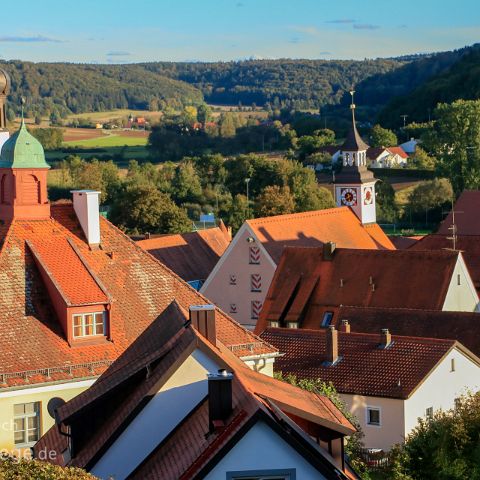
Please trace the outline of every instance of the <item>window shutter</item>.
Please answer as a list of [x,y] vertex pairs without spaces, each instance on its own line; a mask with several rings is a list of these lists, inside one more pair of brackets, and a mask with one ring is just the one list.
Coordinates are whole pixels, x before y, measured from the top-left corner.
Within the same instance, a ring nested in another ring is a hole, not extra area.
[[252,264],[260,264],[260,250],[258,246],[252,246],[250,247],[249,248],[249,263]]
[[256,273],[251,275],[251,291],[254,292],[261,292],[262,286],[261,274]]
[[262,302],[258,300],[255,300],[251,302],[251,319],[256,320],[259,318],[259,315],[262,308]]

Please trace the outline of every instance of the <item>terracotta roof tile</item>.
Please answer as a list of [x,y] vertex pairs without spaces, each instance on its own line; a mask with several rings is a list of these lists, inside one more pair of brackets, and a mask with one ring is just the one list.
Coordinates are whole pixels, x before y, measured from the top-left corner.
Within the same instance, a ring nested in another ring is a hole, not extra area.
[[[52,218],[47,220],[15,220],[5,229],[1,228],[3,247],[0,253],[0,307],[3,333],[0,337],[0,376],[4,374],[5,386],[24,384],[28,376],[18,373],[40,369],[58,368],[57,379],[68,379],[85,376],[85,368],[71,367],[93,362],[103,362],[107,365],[119,356],[146,327],[162,313],[174,299],[185,311],[192,305],[210,303],[157,260],[142,249],[105,219],[101,218],[102,248],[91,249],[87,243],[70,202],[51,206]],[[85,265],[105,288],[112,300],[111,333],[114,342],[73,348],[69,346],[53,308],[33,255],[26,242],[37,247],[45,255],[60,281],[70,289],[78,302],[83,302],[83,293],[68,279],[80,274],[89,285],[85,292],[91,301],[93,283],[87,277]],[[250,354],[274,353],[275,349],[265,343],[232,320],[222,312],[218,311],[218,339],[226,345],[246,345],[244,349],[238,348],[234,352],[239,355]],[[61,265],[50,254],[49,246],[58,242],[80,269],[74,272],[66,262],[64,274],[60,270]],[[78,265],[79,261],[66,246],[67,241],[73,245],[83,260],[84,266]],[[38,376],[30,376],[29,383],[49,381],[46,374]]]
[[332,323],[338,327],[343,319],[349,320],[352,332],[376,333],[387,327],[391,333],[396,335],[422,337],[457,340],[476,355],[480,357],[480,313],[474,312],[455,312],[398,308],[371,308],[342,306],[334,315]]
[[408,398],[419,384],[455,344],[455,340],[446,340],[411,337],[392,336],[392,342],[388,348],[379,348],[381,334],[348,333],[338,332],[338,344],[340,360],[333,365],[326,363],[326,338],[327,330],[285,329],[272,329],[268,328],[261,337],[274,344],[284,355],[275,362],[276,371],[295,375],[299,378],[320,379],[326,382],[331,382],[340,393],[397,398]]
[[[454,207],[455,215],[455,222],[458,235],[475,235],[480,236],[480,222],[479,218],[480,204],[480,190],[467,190],[462,192],[462,193],[455,203]],[[439,234],[451,236],[451,230],[449,230],[453,222],[453,214],[451,211],[437,230]]]
[[[456,249],[461,251],[471,277],[478,292],[480,292],[480,235],[458,235],[456,242]],[[444,250],[451,249],[453,246],[451,238],[451,234],[447,235],[437,234],[432,234],[424,237],[409,247],[409,250]]]
[[338,247],[348,248],[369,249],[383,248],[390,249],[394,248],[389,239],[378,226],[365,227],[351,210],[347,207],[339,207],[329,209],[254,219],[247,222],[277,265],[285,246],[320,246],[324,243],[331,241],[336,243]]
[[38,239],[27,243],[37,260],[48,273],[50,277],[58,287],[67,304],[74,305],[105,303],[109,302],[107,296],[73,248],[66,238],[62,237],[53,240],[47,237],[45,240]]
[[408,158],[408,154],[405,152],[401,146],[395,146],[391,147],[388,147],[387,150],[393,154],[394,154],[398,155],[404,159],[406,159]]
[[[441,310],[443,306],[453,272],[459,253],[447,251],[375,250],[346,249],[338,248],[334,251],[332,260],[324,260],[322,248],[287,247],[273,277],[255,332],[260,333],[267,327],[269,321],[284,321],[288,315],[288,321],[299,321],[302,328],[316,328],[321,324],[324,312],[343,305],[378,307],[403,307]],[[295,313],[291,307],[295,305],[295,298],[304,294],[303,290],[307,285],[310,278],[319,279],[308,299],[303,310]],[[285,298],[284,286],[293,278],[302,276],[301,286],[292,292],[290,298]]]
[[137,244],[147,251],[186,281],[201,280],[205,280],[208,276],[230,243],[230,238],[228,233],[219,227],[182,234],[168,235],[138,241]]

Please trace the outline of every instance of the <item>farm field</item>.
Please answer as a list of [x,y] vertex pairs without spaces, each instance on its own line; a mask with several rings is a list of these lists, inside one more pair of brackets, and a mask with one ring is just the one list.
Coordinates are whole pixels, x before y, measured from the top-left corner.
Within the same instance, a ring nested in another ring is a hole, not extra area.
[[[115,130],[114,133],[107,133],[101,130],[85,129],[66,129],[64,136],[65,139],[63,143],[66,146],[70,146],[90,148],[116,147],[129,146],[146,146],[148,139],[148,132],[142,131],[127,131]],[[83,130],[80,132],[75,132],[75,130]]]
[[131,115],[134,117],[148,117],[154,122],[158,121],[163,114],[162,112],[149,111],[143,110],[118,109],[116,110],[97,112],[89,112],[77,114],[72,114],[67,117],[67,120],[80,119],[85,119],[87,118],[93,121],[101,123],[111,120],[120,119]]

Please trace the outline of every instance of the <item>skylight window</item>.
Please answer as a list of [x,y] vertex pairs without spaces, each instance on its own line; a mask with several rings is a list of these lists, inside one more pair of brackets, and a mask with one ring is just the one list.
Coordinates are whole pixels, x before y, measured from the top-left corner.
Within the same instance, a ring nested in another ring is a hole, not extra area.
[[325,312],[323,317],[321,326],[324,327],[329,327],[331,324],[333,317],[333,312],[329,311]]

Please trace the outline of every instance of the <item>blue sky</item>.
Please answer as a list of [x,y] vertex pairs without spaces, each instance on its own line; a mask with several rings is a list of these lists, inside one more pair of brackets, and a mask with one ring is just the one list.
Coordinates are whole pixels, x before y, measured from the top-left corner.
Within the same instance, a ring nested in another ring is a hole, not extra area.
[[39,61],[59,61],[113,63],[164,60],[233,60],[252,57],[261,58],[289,57],[294,58],[355,59],[382,57],[422,52],[449,50],[480,42],[480,8],[478,0],[328,0],[62,0],[23,0],[19,3],[10,0],[2,3],[0,10],[2,19],[0,31],[0,58]]

